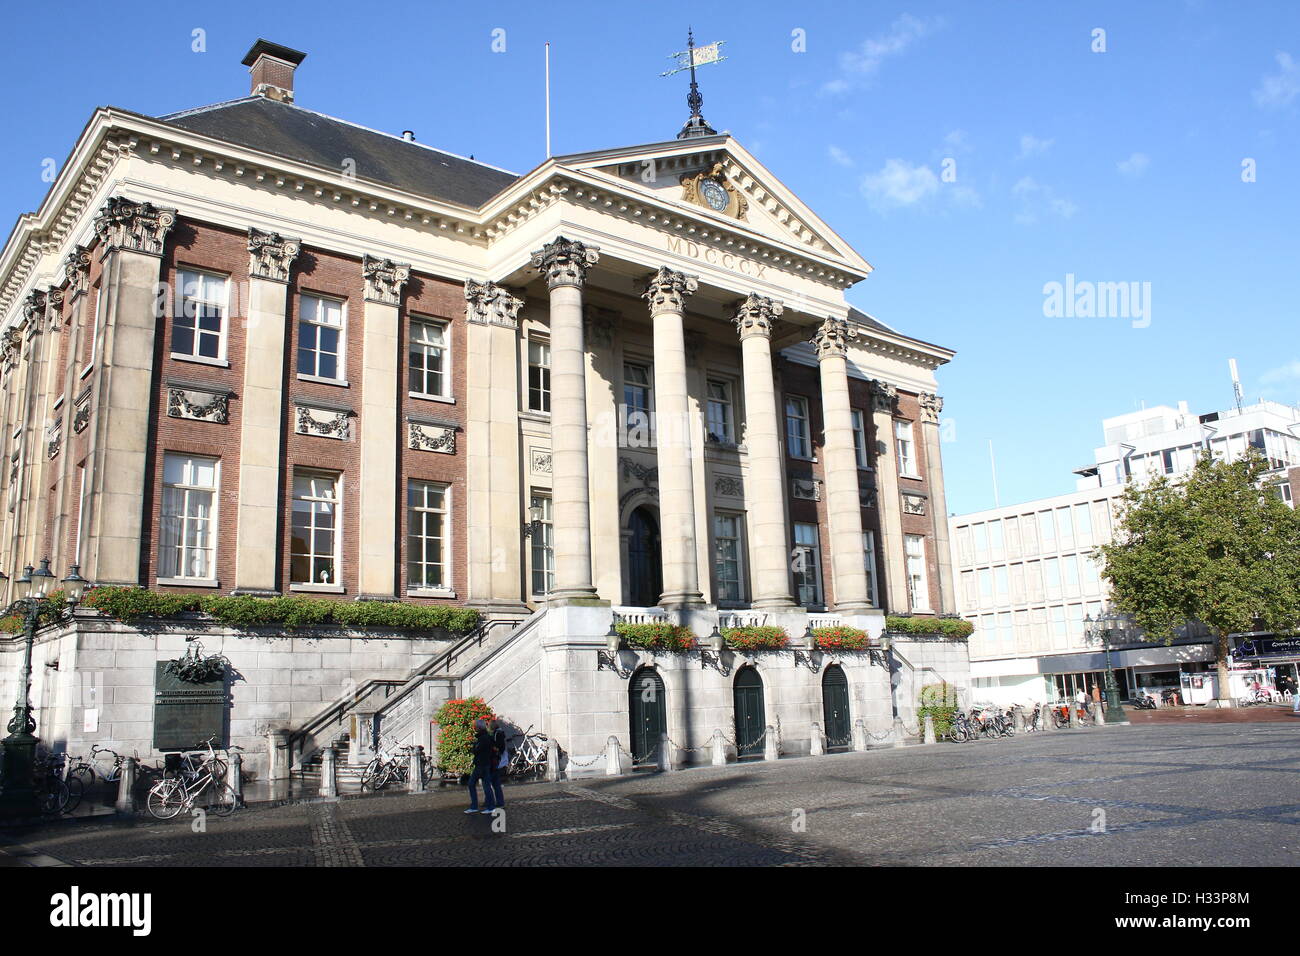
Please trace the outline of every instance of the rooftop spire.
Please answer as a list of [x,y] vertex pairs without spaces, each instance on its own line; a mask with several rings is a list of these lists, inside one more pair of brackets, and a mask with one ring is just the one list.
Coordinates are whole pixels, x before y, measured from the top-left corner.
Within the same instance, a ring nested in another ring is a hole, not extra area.
[[695,71],[697,66],[720,62],[725,58],[720,55],[720,46],[724,41],[717,41],[697,49],[694,44],[693,31],[688,27],[688,50],[671,55],[678,61],[678,67],[660,75],[667,76],[689,69],[691,77],[690,88],[687,98],[690,114],[682,129],[677,135],[677,139],[716,135],[716,130],[709,126],[701,113],[703,98],[699,90]]

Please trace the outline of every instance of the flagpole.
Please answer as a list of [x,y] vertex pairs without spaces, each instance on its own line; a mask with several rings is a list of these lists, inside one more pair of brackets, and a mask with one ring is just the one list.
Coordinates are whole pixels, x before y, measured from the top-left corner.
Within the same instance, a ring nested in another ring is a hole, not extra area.
[[545,44],[545,115],[546,137],[546,158],[550,158],[552,154],[551,145],[551,120],[550,97],[550,60],[549,56],[550,44],[548,40]]

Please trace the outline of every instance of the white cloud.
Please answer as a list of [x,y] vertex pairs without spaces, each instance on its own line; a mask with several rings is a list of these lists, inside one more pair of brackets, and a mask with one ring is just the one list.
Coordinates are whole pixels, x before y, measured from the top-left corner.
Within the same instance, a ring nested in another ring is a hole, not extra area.
[[1019,160],[1044,153],[1053,145],[1054,139],[1041,139],[1027,133],[1020,136],[1020,147]]
[[1259,380],[1264,386],[1282,385],[1300,381],[1300,360],[1291,360],[1285,364],[1262,373]]
[[939,178],[930,167],[923,165],[913,165],[901,159],[889,159],[879,172],[867,175],[862,181],[861,188],[865,197],[877,208],[901,207],[913,205],[934,194],[939,188]]
[[845,150],[833,144],[828,147],[828,153],[831,159],[840,166],[850,167],[855,164],[852,158]]
[[1123,175],[1136,178],[1142,175],[1150,164],[1150,156],[1140,152],[1133,152],[1128,158],[1117,163],[1117,168]]
[[1065,219],[1071,218],[1077,210],[1077,206],[1070,200],[1057,196],[1052,188],[1039,183],[1031,177],[1024,177],[1012,187],[1012,195],[1019,200],[1019,209],[1014,218],[1017,223],[1028,225],[1036,224],[1043,216],[1053,216]]
[[1287,52],[1279,52],[1274,56],[1280,69],[1277,74],[1264,76],[1258,88],[1253,91],[1253,97],[1257,105],[1263,108],[1279,108],[1287,106],[1300,94],[1300,65]]
[[964,130],[957,129],[950,132],[944,137],[944,145],[951,153],[961,153],[970,151],[972,149],[967,140],[967,135]]
[[875,74],[887,59],[901,55],[914,43],[942,26],[944,22],[940,18],[920,19],[904,13],[894,20],[887,32],[869,37],[863,41],[856,50],[841,54],[839,60],[841,75],[823,84],[820,91],[824,94],[840,94],[850,89],[855,81],[868,78]]

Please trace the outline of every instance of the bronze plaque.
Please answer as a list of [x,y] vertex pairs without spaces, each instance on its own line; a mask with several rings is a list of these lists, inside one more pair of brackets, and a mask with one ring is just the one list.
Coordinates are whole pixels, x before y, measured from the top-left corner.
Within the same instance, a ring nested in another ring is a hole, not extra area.
[[202,683],[187,682],[165,671],[168,661],[158,661],[155,672],[154,732],[153,747],[160,751],[203,750],[209,737],[216,736],[213,746],[219,749],[224,747],[226,711],[229,699],[226,691],[224,674],[219,679]]

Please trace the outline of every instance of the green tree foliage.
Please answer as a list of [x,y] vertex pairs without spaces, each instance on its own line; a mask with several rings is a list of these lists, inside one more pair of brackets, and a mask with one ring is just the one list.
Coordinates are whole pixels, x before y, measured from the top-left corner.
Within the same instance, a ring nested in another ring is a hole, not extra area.
[[1200,621],[1215,635],[1219,699],[1230,699],[1227,663],[1230,634],[1257,630],[1290,631],[1300,620],[1300,516],[1260,483],[1268,465],[1254,452],[1230,462],[1203,456],[1187,477],[1172,481],[1161,475],[1142,485],[1132,483],[1121,496],[1114,542],[1097,549],[1105,564],[1101,575],[1110,583],[1113,606],[1131,617],[1147,640],[1171,643],[1177,630],[1191,621]]

